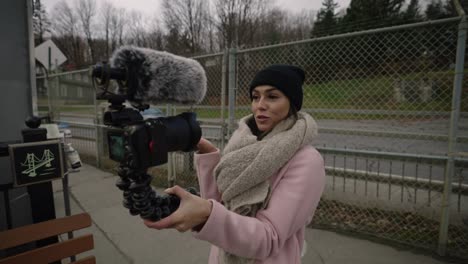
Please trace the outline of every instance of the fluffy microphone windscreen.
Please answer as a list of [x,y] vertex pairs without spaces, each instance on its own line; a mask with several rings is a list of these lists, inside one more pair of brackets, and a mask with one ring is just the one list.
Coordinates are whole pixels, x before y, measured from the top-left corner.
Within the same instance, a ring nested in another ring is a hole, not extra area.
[[[195,60],[179,56],[166,52],[158,51],[150,49],[131,46],[123,46],[114,52],[110,60],[111,67],[118,68],[132,69],[129,73],[138,81],[134,93],[134,99],[139,100],[144,103],[158,104],[163,103],[190,104],[200,103],[206,94],[207,84],[206,74],[200,63]],[[118,93],[122,93],[122,87],[119,87]]]

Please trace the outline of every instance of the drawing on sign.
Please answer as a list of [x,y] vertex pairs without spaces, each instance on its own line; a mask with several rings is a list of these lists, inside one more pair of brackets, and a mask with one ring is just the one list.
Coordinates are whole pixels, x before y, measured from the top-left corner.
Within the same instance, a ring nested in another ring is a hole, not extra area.
[[44,166],[50,169],[45,169],[43,173],[40,173],[40,175],[47,175],[52,174],[55,169],[56,168],[51,168],[52,164],[50,163],[55,159],[53,154],[49,149],[45,149],[47,150],[44,150],[42,158],[40,160],[35,154],[31,153],[28,153],[25,160],[20,166],[27,167],[27,169],[23,170],[22,173],[27,175],[30,177],[36,177],[37,175],[36,170]]

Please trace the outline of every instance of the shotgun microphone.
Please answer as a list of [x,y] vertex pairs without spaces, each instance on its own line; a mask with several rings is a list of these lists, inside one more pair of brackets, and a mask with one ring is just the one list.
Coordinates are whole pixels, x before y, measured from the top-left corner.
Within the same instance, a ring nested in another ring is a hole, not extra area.
[[159,104],[164,103],[183,104],[188,105],[200,103],[203,99],[206,93],[207,87],[207,80],[205,72],[200,63],[195,60],[179,56],[166,52],[131,46],[123,46],[115,51],[110,59],[110,68],[106,69],[102,66],[95,66],[93,70],[93,77],[102,78],[114,79],[118,80],[118,87],[115,93],[131,102],[147,104]]

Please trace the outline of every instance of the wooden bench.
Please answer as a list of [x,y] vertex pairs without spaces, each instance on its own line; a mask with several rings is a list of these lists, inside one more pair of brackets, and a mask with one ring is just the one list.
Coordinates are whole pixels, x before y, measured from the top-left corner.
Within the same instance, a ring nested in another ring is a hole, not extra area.
[[[85,228],[91,226],[91,219],[88,213],[83,213],[75,215],[20,227],[0,232],[0,250],[4,250],[43,239],[63,234]],[[31,263],[38,264],[55,262],[85,252],[94,248],[94,244],[92,234],[87,234],[74,238],[27,251],[19,254],[0,259],[0,264],[22,264]],[[72,263],[79,264],[95,264],[95,256],[90,256]]]

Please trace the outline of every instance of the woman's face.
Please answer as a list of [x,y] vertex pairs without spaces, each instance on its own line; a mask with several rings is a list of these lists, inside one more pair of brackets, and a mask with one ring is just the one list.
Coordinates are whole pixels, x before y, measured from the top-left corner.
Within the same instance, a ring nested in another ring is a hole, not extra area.
[[253,89],[252,94],[252,112],[255,118],[256,123],[259,130],[263,132],[267,132],[274,128],[277,124],[288,116],[290,105],[289,99],[279,90],[272,86],[268,85],[261,85]]

